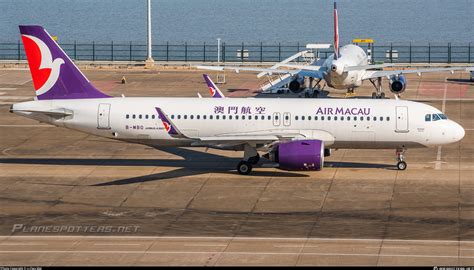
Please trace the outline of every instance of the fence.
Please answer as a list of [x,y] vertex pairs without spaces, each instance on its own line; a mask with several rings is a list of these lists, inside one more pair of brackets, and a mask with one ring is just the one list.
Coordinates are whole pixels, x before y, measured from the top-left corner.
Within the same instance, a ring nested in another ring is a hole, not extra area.
[[[449,44],[443,45],[403,45],[391,44],[389,45],[374,45],[372,49],[372,57],[375,62],[405,63],[474,63],[474,45],[453,45]],[[127,44],[103,43],[74,43],[59,44],[67,54],[74,60],[101,61],[144,61],[147,56],[147,46],[143,44],[135,44],[131,42]],[[253,44],[247,44],[229,45],[224,42],[221,46],[221,58],[223,62],[278,62],[300,51],[305,49],[305,44],[286,45],[282,44],[275,45]],[[171,44],[167,43],[152,46],[153,58],[157,61],[212,62],[217,61],[218,46],[214,44]],[[15,43],[0,43],[0,60],[22,60],[26,59],[22,43],[19,41]],[[320,58],[325,58],[332,53],[332,49],[319,51]]]

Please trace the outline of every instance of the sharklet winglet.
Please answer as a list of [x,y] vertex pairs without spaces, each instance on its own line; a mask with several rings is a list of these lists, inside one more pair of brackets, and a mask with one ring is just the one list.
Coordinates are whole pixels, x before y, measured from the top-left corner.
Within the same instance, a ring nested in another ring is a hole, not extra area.
[[209,89],[210,93],[213,98],[225,98],[224,94],[221,91],[215,84],[207,74],[203,74],[203,77]]
[[159,107],[155,107],[156,111],[157,111],[160,118],[162,122],[165,129],[170,136],[177,138],[189,138],[186,136],[177,129],[177,128]]

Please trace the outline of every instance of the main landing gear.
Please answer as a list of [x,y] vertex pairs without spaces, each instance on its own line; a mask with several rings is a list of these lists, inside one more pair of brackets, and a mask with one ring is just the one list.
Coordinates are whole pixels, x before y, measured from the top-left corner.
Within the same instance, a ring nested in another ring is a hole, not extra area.
[[348,87],[346,94],[345,93],[345,98],[353,97],[355,96],[354,89],[353,87],[349,88]]
[[376,90],[376,91],[372,93],[372,98],[375,99],[384,99],[385,97],[385,93],[383,92],[382,85],[382,78],[380,77],[376,79],[376,81],[373,79],[368,80],[372,83]]
[[256,150],[256,149],[247,144],[244,147],[244,159],[238,163],[237,168],[237,172],[238,170],[239,174],[246,175],[250,174],[254,165],[258,163],[260,159],[260,156]]
[[406,151],[406,149],[398,149],[396,150],[397,160],[398,161],[397,166],[398,170],[405,170],[407,168],[407,164],[404,160],[404,154]]

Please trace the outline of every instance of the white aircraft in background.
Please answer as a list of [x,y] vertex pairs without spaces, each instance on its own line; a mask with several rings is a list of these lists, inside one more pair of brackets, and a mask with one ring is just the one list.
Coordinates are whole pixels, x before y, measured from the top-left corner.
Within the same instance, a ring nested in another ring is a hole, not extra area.
[[[336,3],[334,1],[334,54],[332,54],[319,66],[317,60],[310,65],[300,65],[280,63],[271,68],[240,67],[224,66],[195,66],[200,69],[215,70],[220,71],[226,69],[235,70],[236,72],[243,71],[251,71],[260,72],[259,77],[263,74],[287,74],[291,75],[287,80],[289,90],[295,93],[299,93],[305,89],[304,78],[307,77],[317,80],[316,86],[323,80],[332,88],[342,90],[347,90],[349,94],[353,94],[354,88],[361,86],[364,81],[369,80],[374,86],[376,91],[372,93],[372,98],[384,98],[385,96],[382,87],[382,78],[385,77],[389,80],[389,88],[392,93],[399,95],[405,91],[407,83],[404,74],[414,73],[420,75],[427,72],[453,72],[457,70],[466,70],[468,67],[434,68],[415,69],[405,70],[373,70],[393,66],[393,64],[369,64],[367,55],[361,47],[353,44],[349,44],[339,48],[339,40],[338,19]],[[294,69],[280,69],[282,66]]]
[[403,171],[408,166],[402,157],[407,148],[421,148],[458,142],[464,137],[465,131],[460,125],[446,117],[440,110],[425,104],[401,100],[343,99],[266,99],[244,98],[191,98],[111,97],[101,92],[93,86],[45,30],[39,26],[20,26],[20,30],[38,100],[12,104],[10,112],[53,125],[112,139],[157,147],[162,146],[207,147],[229,150],[244,151],[244,157],[237,167],[239,174],[249,174],[255,164],[262,164],[259,151],[265,151],[266,165],[287,170],[322,170],[325,156],[330,155],[330,149],[396,149],[398,159],[397,168]]

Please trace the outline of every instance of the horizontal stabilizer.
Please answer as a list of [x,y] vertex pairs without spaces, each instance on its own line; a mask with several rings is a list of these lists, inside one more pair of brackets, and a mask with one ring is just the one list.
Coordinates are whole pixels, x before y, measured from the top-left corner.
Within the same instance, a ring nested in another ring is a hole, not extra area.
[[11,107],[10,112],[19,112],[19,113],[23,112],[28,113],[41,114],[59,117],[63,117],[73,115],[73,112],[65,109],[61,109],[43,110],[20,110],[22,109],[16,110],[12,108]]

